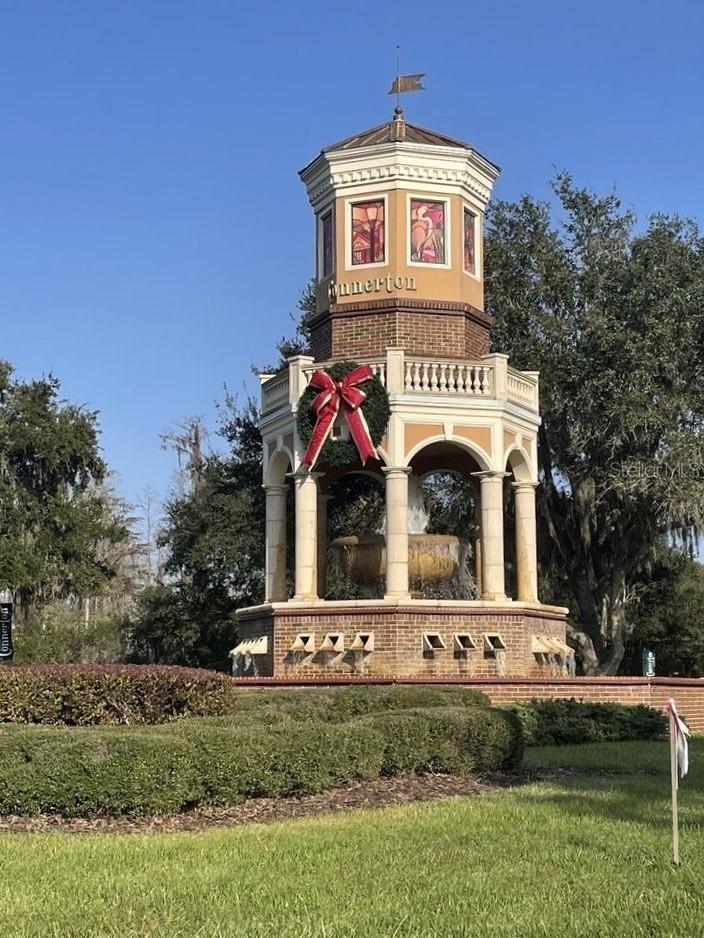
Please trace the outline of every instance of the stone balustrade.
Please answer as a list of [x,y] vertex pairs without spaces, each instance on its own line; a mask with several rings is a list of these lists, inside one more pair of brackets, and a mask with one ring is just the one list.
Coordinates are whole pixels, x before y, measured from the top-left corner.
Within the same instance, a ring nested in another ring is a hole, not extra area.
[[[389,348],[385,358],[364,359],[361,363],[369,364],[390,395],[431,396],[440,395],[471,399],[505,400],[537,413],[539,408],[539,385],[537,372],[521,372],[509,366],[507,356],[497,353],[484,356],[480,361],[469,361],[422,359],[415,356],[406,357],[403,349]],[[261,375],[262,387],[262,414],[270,414],[282,407],[295,405],[316,369],[326,367],[331,363],[315,361],[309,356],[297,356],[289,360],[289,368],[275,375]]]

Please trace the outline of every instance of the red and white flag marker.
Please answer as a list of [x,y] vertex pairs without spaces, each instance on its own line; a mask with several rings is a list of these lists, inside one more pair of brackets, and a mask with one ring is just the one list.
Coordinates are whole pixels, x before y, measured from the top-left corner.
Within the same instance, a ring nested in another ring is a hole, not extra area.
[[690,731],[678,713],[674,699],[670,697],[667,708],[669,717],[671,787],[672,803],[673,858],[676,865],[680,865],[679,842],[678,807],[678,795],[679,781],[687,774],[689,765],[688,742]]

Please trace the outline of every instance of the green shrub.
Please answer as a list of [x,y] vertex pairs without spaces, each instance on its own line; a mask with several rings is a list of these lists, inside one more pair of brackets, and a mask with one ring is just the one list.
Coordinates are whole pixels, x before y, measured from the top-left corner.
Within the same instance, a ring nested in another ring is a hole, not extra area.
[[409,772],[446,772],[489,771],[516,766],[522,747],[520,724],[513,714],[488,708],[457,707],[370,714],[342,723],[285,719],[280,725],[202,719],[181,721],[164,726],[68,727],[0,726],[0,814],[58,813],[67,816],[170,814],[200,805],[229,805],[253,796],[280,796],[321,791],[348,781]]
[[319,687],[292,689],[273,689],[239,688],[237,692],[237,708],[238,718],[275,722],[282,717],[298,720],[321,719],[327,721],[340,722],[370,713],[429,707],[490,707],[490,699],[479,691],[463,687],[418,685],[351,685],[339,687]]
[[0,722],[33,723],[75,726],[92,725],[160,723],[184,716],[220,715],[234,712],[236,704],[236,691],[234,683],[227,675],[202,670],[161,666],[46,666],[0,667]]
[[387,714],[373,714],[363,720],[384,737],[384,756],[381,770],[383,775],[396,775],[409,772],[459,774],[470,772],[487,772],[515,768],[520,764],[523,753],[523,736],[520,723],[515,715],[505,710],[482,708],[430,708],[426,710],[398,711]]
[[666,735],[667,719],[660,711],[641,705],[630,706],[613,703],[591,703],[574,700],[535,700],[512,704],[509,708],[520,720],[526,745],[532,746],[547,745],[561,745],[605,741],[642,740],[656,739]]

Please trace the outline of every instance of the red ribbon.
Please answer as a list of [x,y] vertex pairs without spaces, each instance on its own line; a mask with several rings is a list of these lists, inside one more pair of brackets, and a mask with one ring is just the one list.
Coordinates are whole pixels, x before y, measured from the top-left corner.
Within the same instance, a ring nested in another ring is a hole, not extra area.
[[358,386],[374,377],[370,365],[362,365],[347,373],[341,380],[337,381],[323,370],[316,370],[311,377],[310,386],[321,392],[312,400],[311,411],[316,415],[316,425],[301,464],[311,467],[316,463],[321,450],[333,427],[336,418],[341,409],[345,416],[353,440],[359,453],[363,466],[369,458],[377,458],[377,454],[364,416],[360,408],[367,396]]

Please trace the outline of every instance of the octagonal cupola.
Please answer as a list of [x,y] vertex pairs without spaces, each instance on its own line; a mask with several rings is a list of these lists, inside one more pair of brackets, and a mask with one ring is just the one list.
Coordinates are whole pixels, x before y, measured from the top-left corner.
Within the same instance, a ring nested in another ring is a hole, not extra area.
[[483,270],[483,219],[499,169],[469,144],[407,122],[398,106],[391,121],[324,148],[300,173],[316,217],[316,250],[317,312],[313,327],[313,352],[319,361],[346,354],[375,355],[392,345],[409,351],[475,358],[489,351],[490,318],[484,311]]

